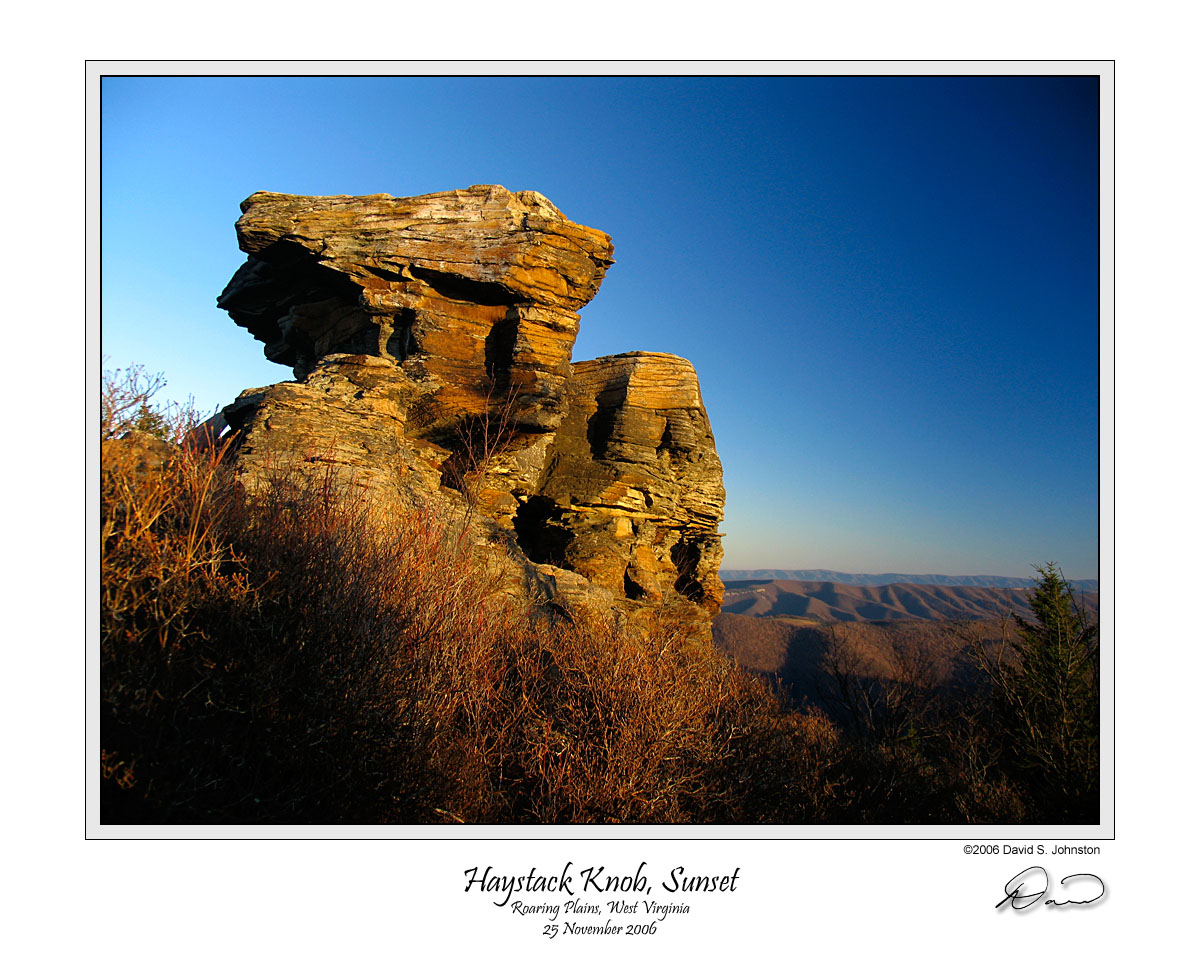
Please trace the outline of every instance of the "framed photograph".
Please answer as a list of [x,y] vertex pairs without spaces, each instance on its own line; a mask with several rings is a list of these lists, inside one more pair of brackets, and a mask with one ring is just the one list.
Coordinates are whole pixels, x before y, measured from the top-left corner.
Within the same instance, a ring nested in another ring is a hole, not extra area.
[[[532,964],[746,963],[748,936],[772,953],[863,932],[900,944],[932,913],[1034,950],[1111,913],[1119,851],[1114,603],[1114,61],[447,63],[89,61],[88,66],[88,592],[86,839],[108,857],[152,861],[164,848],[222,899],[234,944],[267,958],[268,944],[244,924],[266,882],[288,957],[329,966],[381,958],[395,938],[452,948],[474,967],[473,945],[504,946]],[[316,931],[360,931],[351,952]],[[964,946],[956,935],[934,954],[948,963]]]

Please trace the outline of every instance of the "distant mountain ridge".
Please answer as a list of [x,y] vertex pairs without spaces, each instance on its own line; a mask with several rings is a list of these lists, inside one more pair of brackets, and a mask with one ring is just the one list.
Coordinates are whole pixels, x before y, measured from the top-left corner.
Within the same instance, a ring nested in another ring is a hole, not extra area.
[[[1028,599],[1028,591],[1016,588],[953,586],[905,583],[896,583],[879,586],[861,586],[843,583],[777,579],[727,581],[722,613],[753,617],[791,617],[818,622],[885,622],[931,620],[998,620],[1017,615],[1031,620],[1033,614]],[[1080,592],[1077,599],[1091,614],[1099,616],[1099,592]]]
[[[860,586],[880,586],[898,584],[983,587],[987,588],[1018,589],[1032,588],[1038,582],[1032,577],[1010,577],[990,575],[968,575],[906,574],[892,573],[878,574],[848,573],[822,569],[804,570],[758,569],[747,570],[721,569],[719,573],[721,579],[728,582],[755,580],[788,580],[837,583]],[[1077,592],[1094,592],[1099,590],[1099,583],[1097,579],[1067,580]]]

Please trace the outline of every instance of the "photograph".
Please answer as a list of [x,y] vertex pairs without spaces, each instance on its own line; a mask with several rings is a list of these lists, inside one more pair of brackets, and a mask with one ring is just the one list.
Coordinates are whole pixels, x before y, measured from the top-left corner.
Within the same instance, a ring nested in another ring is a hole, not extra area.
[[400,825],[1105,826],[1101,801],[1100,342],[1100,75],[1086,73],[559,77],[163,76],[113,73],[100,77],[100,616],[98,825],[186,827]]

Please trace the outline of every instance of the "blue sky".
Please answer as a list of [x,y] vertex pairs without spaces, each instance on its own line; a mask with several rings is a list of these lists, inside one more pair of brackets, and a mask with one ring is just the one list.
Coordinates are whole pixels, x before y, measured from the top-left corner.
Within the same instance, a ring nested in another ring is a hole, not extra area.
[[291,378],[214,304],[242,259],[232,232],[240,201],[256,190],[309,194],[417,194],[487,182],[543,192],[570,218],[612,234],[616,259],[597,298],[583,309],[576,359],[637,349],[678,353],[695,363],[726,473],[726,566],[1023,575],[1033,562],[1056,561],[1075,579],[1098,575],[1098,87],[1090,78],[127,78],[102,82],[102,349],[109,367],[138,363],[167,376],[169,394],[206,410],[229,402],[243,388]]

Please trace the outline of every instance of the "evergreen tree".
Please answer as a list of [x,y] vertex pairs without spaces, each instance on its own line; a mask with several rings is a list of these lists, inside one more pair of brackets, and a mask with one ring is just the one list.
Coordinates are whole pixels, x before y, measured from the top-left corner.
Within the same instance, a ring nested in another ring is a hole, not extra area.
[[1041,578],[1029,597],[1035,621],[1016,619],[1017,637],[1012,658],[1002,657],[988,669],[996,685],[997,716],[1001,719],[1006,756],[1015,779],[1023,784],[1038,818],[1046,822],[1097,822],[1099,818],[1099,665],[1098,626],[1074,596],[1073,591],[1053,562],[1035,568]]

